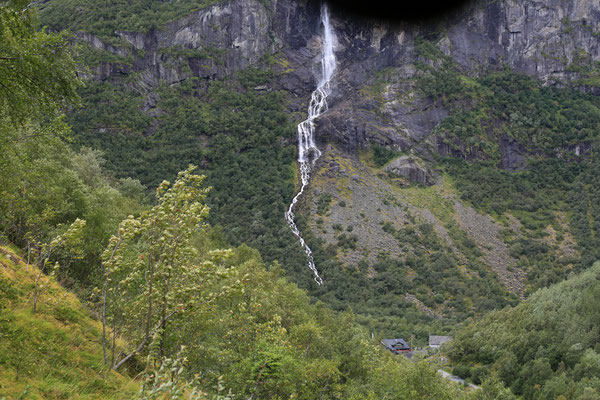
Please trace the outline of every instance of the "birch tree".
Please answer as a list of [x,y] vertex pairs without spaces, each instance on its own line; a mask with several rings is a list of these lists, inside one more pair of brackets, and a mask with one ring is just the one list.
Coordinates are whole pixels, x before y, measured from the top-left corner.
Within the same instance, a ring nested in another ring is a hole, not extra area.
[[67,33],[51,34],[36,29],[37,24],[34,4],[29,0],[8,0],[0,2],[0,114],[8,115],[14,124],[30,119],[49,120],[63,108],[70,105],[77,97],[76,90],[82,84],[76,73],[76,64],[71,55]]
[[[116,235],[111,238],[103,257],[105,281],[102,291],[105,361],[117,370],[137,354],[147,350],[151,341],[159,348],[160,359],[165,356],[166,332],[185,322],[185,315],[197,307],[210,302],[228,291],[240,281],[222,287],[214,286],[220,280],[231,282],[231,277],[235,272],[235,268],[226,268],[223,262],[230,254],[230,250],[217,250],[201,257],[191,241],[194,235],[203,229],[210,208],[203,203],[210,188],[202,188],[204,176],[194,175],[195,165],[179,173],[174,185],[164,180],[158,187],[156,193],[157,204],[137,218],[131,216],[122,222]],[[115,356],[115,337],[121,333],[134,343],[134,347],[120,352]],[[108,340],[106,326],[112,324],[112,355],[108,356],[107,346]]]
[[32,312],[35,313],[37,309],[37,305],[39,298],[42,285],[40,282],[41,276],[45,273],[53,251],[61,247],[68,247],[72,251],[77,251],[82,239],[83,230],[87,222],[78,218],[68,227],[64,233],[56,236],[53,240],[48,243],[41,243],[36,246],[36,250],[37,255],[35,263],[34,273],[37,273],[33,290],[33,305]]

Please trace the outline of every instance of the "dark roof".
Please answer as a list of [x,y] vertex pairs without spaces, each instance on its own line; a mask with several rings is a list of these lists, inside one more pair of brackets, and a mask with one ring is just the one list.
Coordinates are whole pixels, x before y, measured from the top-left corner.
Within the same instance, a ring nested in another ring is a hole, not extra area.
[[429,338],[429,344],[430,346],[434,345],[438,345],[438,346],[442,344],[450,341],[453,339],[452,336],[442,336],[430,335]]
[[402,339],[382,339],[382,344],[387,348],[391,350],[410,350],[410,348],[408,344]]

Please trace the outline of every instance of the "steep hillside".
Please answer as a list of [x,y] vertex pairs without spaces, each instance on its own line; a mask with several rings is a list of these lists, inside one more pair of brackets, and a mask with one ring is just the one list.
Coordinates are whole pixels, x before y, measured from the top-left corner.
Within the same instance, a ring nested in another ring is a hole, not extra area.
[[[80,59],[87,67],[88,86],[82,91],[84,107],[68,116],[77,143],[104,150],[110,168],[120,176],[134,176],[150,187],[192,162],[200,165],[214,189],[209,196],[212,223],[222,225],[231,244],[246,243],[260,250],[267,261],[279,260],[292,280],[338,309],[352,307],[372,330],[390,334],[416,334],[421,341],[432,331],[446,332],[458,321],[516,302],[534,291],[590,266],[598,256],[600,231],[595,218],[600,193],[595,152],[600,128],[598,93],[598,5],[590,1],[474,1],[432,22],[363,20],[332,7],[337,65],[328,111],[317,122],[317,140],[325,153],[316,166],[313,181],[297,212],[297,222],[313,250],[325,284],[319,288],[312,280],[302,250],[285,223],[283,213],[297,186],[294,125],[306,117],[307,102],[318,77],[322,38],[318,4],[288,1],[260,2],[251,0],[193,3],[137,2],[130,8],[113,3],[102,9],[77,0],[50,0],[42,6],[41,22],[55,29],[73,28],[81,44]],[[134,13],[140,6],[155,23],[147,24]]]
[[[515,302],[523,288],[512,284],[512,269],[497,270],[502,285],[476,262],[480,255],[473,240],[456,241],[453,214],[444,200],[455,192],[452,180],[413,156],[397,157],[392,149],[377,146],[354,165],[349,154],[332,147],[326,150],[334,174],[357,168],[367,182],[382,186],[383,204],[403,207],[404,227],[380,219],[383,231],[407,246],[391,256],[376,255],[376,272],[406,278],[378,285],[390,290],[383,299],[375,286],[365,285],[372,308],[360,310],[360,321],[377,328],[377,336],[359,324],[349,306],[359,305],[357,283],[374,278],[371,270],[350,269],[357,239],[340,233],[337,244],[323,243],[309,231],[317,225],[306,211],[308,197],[304,197],[299,222],[321,260],[328,282],[311,293],[346,311],[336,312],[287,280],[278,260],[285,262],[285,273],[306,284],[305,258],[280,217],[295,186],[293,123],[286,112],[295,96],[269,85],[289,72],[290,63],[279,55],[244,63],[234,54],[239,69],[221,78],[203,79],[194,75],[168,86],[163,79],[144,81],[142,64],[137,72],[120,68],[144,53],[140,51],[131,58],[116,26],[140,29],[139,37],[164,37],[159,24],[186,26],[188,18],[201,24],[210,12],[217,18],[240,13],[232,4],[148,1],[90,3],[74,0],[41,3],[51,15],[64,15],[74,27],[93,30],[78,35],[116,54],[96,53],[80,46],[69,33],[37,28],[35,4],[25,0],[0,2],[0,71],[0,137],[0,245],[0,311],[0,397],[18,398],[263,399],[484,399],[508,393],[496,379],[475,390],[455,384],[435,371],[442,359],[413,360],[390,353],[380,345],[381,333],[398,335],[398,320],[423,339],[431,317],[437,330],[503,303]],[[244,32],[256,36],[255,15],[239,3]],[[327,218],[333,195],[348,196],[343,186],[340,193],[320,196],[316,212]],[[85,69],[99,59],[112,75],[107,81]],[[455,208],[488,226],[495,227],[495,222],[464,205]],[[329,58],[333,60],[328,15],[322,12]],[[162,178],[151,201],[150,188],[129,177],[136,173],[147,185]],[[161,49],[175,58],[189,56],[188,48]],[[105,171],[102,152],[84,145],[106,149],[112,171]],[[439,182],[436,188],[410,186],[414,177],[428,184]],[[164,179],[190,161],[172,183]],[[317,183],[336,185],[317,173]],[[210,227],[208,202],[216,212]],[[256,244],[267,261],[245,242]],[[231,39],[224,28],[215,37]],[[316,91],[323,101],[330,88]],[[184,29],[183,35],[187,41],[196,34]],[[401,297],[406,313],[394,306]],[[78,89],[87,107],[79,108]],[[82,50],[76,62],[71,54],[74,49]],[[131,13],[143,10],[145,21]],[[202,50],[190,53],[201,58],[207,54]],[[412,205],[430,199],[425,208]],[[434,289],[437,293],[433,304],[428,297]],[[394,184],[405,190],[391,194]],[[308,185],[304,168],[302,191]],[[211,57],[225,52],[212,48]],[[72,149],[72,138],[82,148]],[[389,198],[402,195],[406,202]],[[337,205],[347,209],[344,198]],[[330,227],[340,231],[340,222]],[[266,10],[274,4],[260,4]]]
[[[454,361],[469,367],[475,365],[480,370],[496,372],[508,387],[525,399],[558,399],[577,399],[596,398],[600,392],[600,364],[598,332],[600,326],[598,318],[600,303],[600,262],[587,271],[549,288],[540,290],[516,307],[490,313],[481,320],[471,324],[457,335],[449,351]],[[469,376],[471,369],[462,367],[462,373]]]
[[0,247],[0,398],[47,399],[130,399],[136,396],[139,389],[138,383],[126,376],[105,369],[101,341],[101,325],[74,295],[57,284],[52,277],[41,276],[39,283],[39,299],[36,312],[32,313],[33,299],[33,289],[39,271],[28,265],[12,250],[6,247]]

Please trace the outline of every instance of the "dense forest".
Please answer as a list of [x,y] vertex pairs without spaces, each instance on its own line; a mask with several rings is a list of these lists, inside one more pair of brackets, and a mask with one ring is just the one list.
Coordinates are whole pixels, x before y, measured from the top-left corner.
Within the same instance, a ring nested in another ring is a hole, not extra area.
[[572,399],[589,399],[597,397],[600,390],[598,344],[598,305],[600,264],[596,263],[586,271],[550,288],[540,290],[518,306],[490,313],[461,332],[449,350],[449,354],[458,362],[455,372],[464,377],[488,375],[492,370],[515,393],[526,399],[542,398],[547,399],[565,398]]

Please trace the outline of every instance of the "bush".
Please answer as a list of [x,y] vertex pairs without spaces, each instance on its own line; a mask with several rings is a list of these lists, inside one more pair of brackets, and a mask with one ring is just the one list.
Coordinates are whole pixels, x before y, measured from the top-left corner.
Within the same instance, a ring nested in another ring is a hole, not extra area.
[[460,377],[464,379],[467,379],[471,377],[471,369],[469,366],[463,365],[458,365],[453,369],[452,374]]
[[489,374],[489,370],[484,366],[478,366],[480,367],[475,367],[471,369],[471,378],[474,384],[479,385],[482,383]]
[[398,155],[398,153],[385,147],[381,146],[373,146],[373,159],[377,167],[381,167],[390,161]]
[[328,193],[323,193],[319,196],[317,206],[317,214],[322,215],[324,215],[329,210],[329,206],[331,201],[331,195]]

